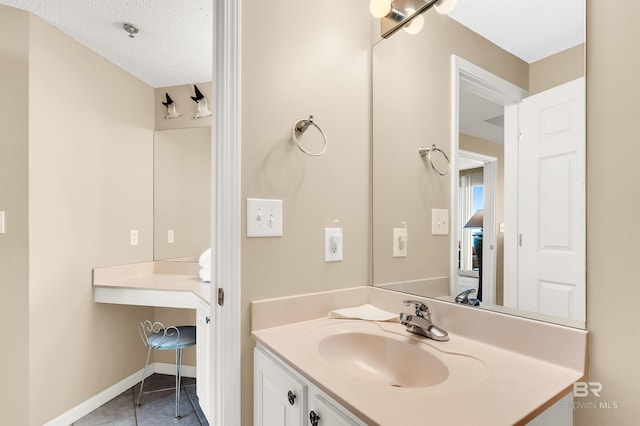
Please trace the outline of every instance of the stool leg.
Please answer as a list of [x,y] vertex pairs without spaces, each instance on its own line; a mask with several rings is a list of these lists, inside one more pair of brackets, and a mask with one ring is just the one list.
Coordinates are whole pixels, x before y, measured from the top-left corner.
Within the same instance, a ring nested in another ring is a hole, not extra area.
[[175,411],[176,409],[175,419],[180,419],[179,411],[180,389],[181,377],[181,373],[182,355],[183,349],[177,349],[176,352],[176,406]]
[[146,376],[146,372],[148,365],[149,360],[152,347],[149,347],[146,361],[145,366],[143,372],[143,376],[142,380],[139,394],[138,399],[136,406],[140,407],[140,402],[143,390],[144,383]]

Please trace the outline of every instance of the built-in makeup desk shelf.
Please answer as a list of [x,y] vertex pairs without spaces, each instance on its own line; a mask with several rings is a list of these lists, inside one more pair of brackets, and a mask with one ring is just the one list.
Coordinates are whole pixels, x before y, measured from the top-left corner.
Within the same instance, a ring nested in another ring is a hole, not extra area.
[[146,262],[134,264],[94,268],[93,273],[93,281],[95,302],[104,303],[163,307],[186,308],[196,309],[198,301],[210,305],[211,285],[201,281],[198,275],[199,265],[194,262]]

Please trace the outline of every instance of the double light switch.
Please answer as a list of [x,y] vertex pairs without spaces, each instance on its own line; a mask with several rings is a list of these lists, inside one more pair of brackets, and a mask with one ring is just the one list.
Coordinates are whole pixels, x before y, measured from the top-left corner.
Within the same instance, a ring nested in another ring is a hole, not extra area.
[[282,237],[283,233],[283,223],[282,200],[272,199],[259,199],[247,198],[247,237]]

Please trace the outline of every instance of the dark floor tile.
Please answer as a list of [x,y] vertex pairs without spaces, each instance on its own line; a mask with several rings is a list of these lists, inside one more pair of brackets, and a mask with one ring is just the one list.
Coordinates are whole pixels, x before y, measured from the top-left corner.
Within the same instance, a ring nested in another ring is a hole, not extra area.
[[184,426],[200,426],[200,422],[192,406],[185,389],[181,389],[180,402],[180,413],[181,417],[178,421],[174,419],[175,411],[175,389],[162,391],[144,392],[141,406],[136,408],[136,413],[138,425],[143,426],[165,426],[169,425]]
[[[161,390],[175,389],[175,376],[173,375],[159,374],[155,373],[146,378],[144,382],[143,393]],[[181,377],[181,387],[195,384],[195,379],[188,377]],[[133,390],[137,399],[140,388],[140,382],[134,386]]]
[[129,389],[103,405],[76,422],[75,421],[74,426],[116,425],[123,426],[136,425],[134,403],[132,389]]
[[210,426],[199,404],[199,399],[197,395],[197,385],[195,386],[189,386],[185,388],[186,392],[189,397],[198,418],[203,426]]

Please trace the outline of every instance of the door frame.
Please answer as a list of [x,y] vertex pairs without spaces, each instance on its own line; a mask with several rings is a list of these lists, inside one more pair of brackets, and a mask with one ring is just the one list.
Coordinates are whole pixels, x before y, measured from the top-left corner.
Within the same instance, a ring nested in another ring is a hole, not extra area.
[[[213,415],[212,424],[219,426],[241,425],[241,368],[241,213],[241,77],[241,0],[216,0],[213,13],[213,96],[215,108],[212,118],[212,210],[211,227],[212,255],[211,310],[214,325],[210,329],[210,337],[212,344],[210,359],[213,386],[209,401],[210,411]],[[218,290],[224,290],[224,303],[218,304]]]
[[[456,55],[451,55],[451,174],[450,200],[451,218],[451,229],[458,229],[458,201],[456,196],[459,183],[459,167],[458,163],[459,141],[459,117],[460,83],[464,80],[475,94],[504,106],[516,104],[530,95],[527,91],[495,75]],[[455,296],[457,288],[457,244],[455,232],[451,232],[450,251],[450,294]],[[508,193],[506,175],[509,165],[505,163],[505,194]],[[507,237],[508,224],[505,215],[505,241]],[[495,220],[491,236],[496,239]],[[485,226],[483,238],[487,237],[490,231]],[[495,303],[495,287],[492,298]],[[505,130],[507,125],[505,115]],[[483,260],[483,269],[485,264]]]
[[[483,302],[495,305],[496,286],[497,242],[496,223],[496,209],[498,166],[498,160],[497,158],[473,152],[458,149],[458,158],[463,157],[481,162],[483,163],[484,204],[483,227],[483,245],[482,256],[483,288]],[[455,218],[453,222],[456,227],[452,235],[457,247],[458,242],[455,234],[463,224],[458,221],[459,216],[456,212]],[[453,196],[458,197],[458,188]],[[458,254],[456,252],[456,264]],[[457,176],[458,181],[459,183],[459,174]]]

